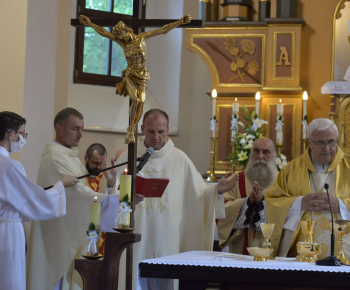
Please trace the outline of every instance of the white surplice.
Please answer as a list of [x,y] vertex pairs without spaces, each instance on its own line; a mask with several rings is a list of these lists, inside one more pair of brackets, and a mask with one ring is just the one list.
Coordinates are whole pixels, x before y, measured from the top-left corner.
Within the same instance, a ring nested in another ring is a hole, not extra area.
[[65,215],[66,211],[66,200],[64,187],[61,181],[57,182],[53,188],[46,191],[29,180],[26,176],[25,171],[21,163],[10,158],[8,152],[4,147],[0,146],[0,289],[13,290],[26,290],[25,253],[25,239],[22,221],[50,219]]
[[[145,259],[166,256],[188,251],[199,250],[212,250],[214,231],[214,217],[224,218],[224,195],[216,194],[216,185],[207,185],[192,162],[184,152],[174,147],[174,143],[168,138],[166,144],[159,150],[154,151],[140,173],[146,177],[170,178],[170,182],[161,198],[146,198],[135,207],[135,233],[141,233],[141,241],[134,244],[133,277],[133,288],[136,289],[138,263]],[[144,137],[140,137],[137,144],[138,157],[142,156],[146,151],[144,143]],[[128,155],[127,150],[117,159],[117,164],[127,161]],[[120,272],[120,289],[123,289],[124,267],[121,263]],[[118,177],[123,172],[125,167],[118,167]],[[222,216],[215,214],[221,212]]]
[[[100,187],[100,192],[95,192],[88,186],[85,178],[80,180],[76,185],[66,189],[67,207],[67,214],[63,217],[52,220],[40,222],[32,222],[29,246],[27,256],[27,290],[53,290],[63,275],[65,279],[63,283],[64,289],[72,288],[73,266],[74,259],[80,246],[85,239],[88,228],[89,210],[90,203],[93,202],[95,196],[97,196],[97,202],[110,205],[110,199],[120,200],[117,194],[106,195],[106,185]],[[81,162],[77,156],[78,150],[65,147],[57,143],[47,144],[43,152],[38,174],[38,178],[37,183],[43,187],[50,186],[55,180],[59,180],[62,176],[67,175],[80,176],[84,175],[84,168]],[[116,205],[114,209],[107,208],[108,213],[114,213],[113,219],[115,220],[118,209],[119,202],[115,202]],[[116,184],[111,191],[117,193]]]

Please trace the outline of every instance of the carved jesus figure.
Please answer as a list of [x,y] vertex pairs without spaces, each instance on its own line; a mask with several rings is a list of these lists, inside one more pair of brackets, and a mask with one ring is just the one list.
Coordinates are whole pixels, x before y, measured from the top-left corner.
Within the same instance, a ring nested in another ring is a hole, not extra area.
[[79,17],[80,22],[84,25],[92,28],[103,37],[106,37],[117,43],[122,47],[127,63],[127,67],[122,73],[122,82],[117,84],[116,93],[125,96],[129,95],[132,101],[129,111],[130,125],[127,130],[127,135],[125,139],[125,144],[135,143],[135,132],[139,121],[142,115],[144,102],[145,102],[147,81],[150,77],[145,65],[146,59],[146,54],[145,49],[146,41],[150,38],[161,34],[165,34],[180,25],[190,23],[191,19],[191,15],[185,15],[178,21],[165,25],[161,28],[148,32],[144,32],[138,35],[134,34],[133,30],[129,28],[121,21],[114,27],[112,33],[109,32],[105,29],[91,22],[89,18],[81,14]]

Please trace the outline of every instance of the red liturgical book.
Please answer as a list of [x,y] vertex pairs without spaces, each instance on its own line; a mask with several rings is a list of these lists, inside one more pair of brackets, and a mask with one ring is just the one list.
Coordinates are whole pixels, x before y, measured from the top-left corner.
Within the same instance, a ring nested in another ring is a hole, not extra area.
[[147,178],[137,175],[136,176],[136,192],[143,195],[147,198],[158,197],[162,197],[163,194],[169,182],[169,178]]

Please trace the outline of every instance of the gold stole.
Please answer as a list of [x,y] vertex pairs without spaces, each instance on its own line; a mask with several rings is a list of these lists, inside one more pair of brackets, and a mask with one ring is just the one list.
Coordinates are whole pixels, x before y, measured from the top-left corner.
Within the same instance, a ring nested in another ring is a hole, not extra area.
[[[86,177],[87,182],[89,187],[96,192],[99,192],[100,182],[103,176],[103,175],[102,171],[100,174],[95,177]],[[88,174],[86,171],[85,174]]]

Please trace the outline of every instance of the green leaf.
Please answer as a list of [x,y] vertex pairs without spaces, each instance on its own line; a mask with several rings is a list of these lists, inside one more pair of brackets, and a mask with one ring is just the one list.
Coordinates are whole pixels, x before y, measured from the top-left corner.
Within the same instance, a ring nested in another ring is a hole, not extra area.
[[129,201],[129,197],[127,193],[123,198],[122,202],[128,202]]
[[93,222],[92,221],[89,227],[89,231],[95,231],[96,230],[95,226]]

